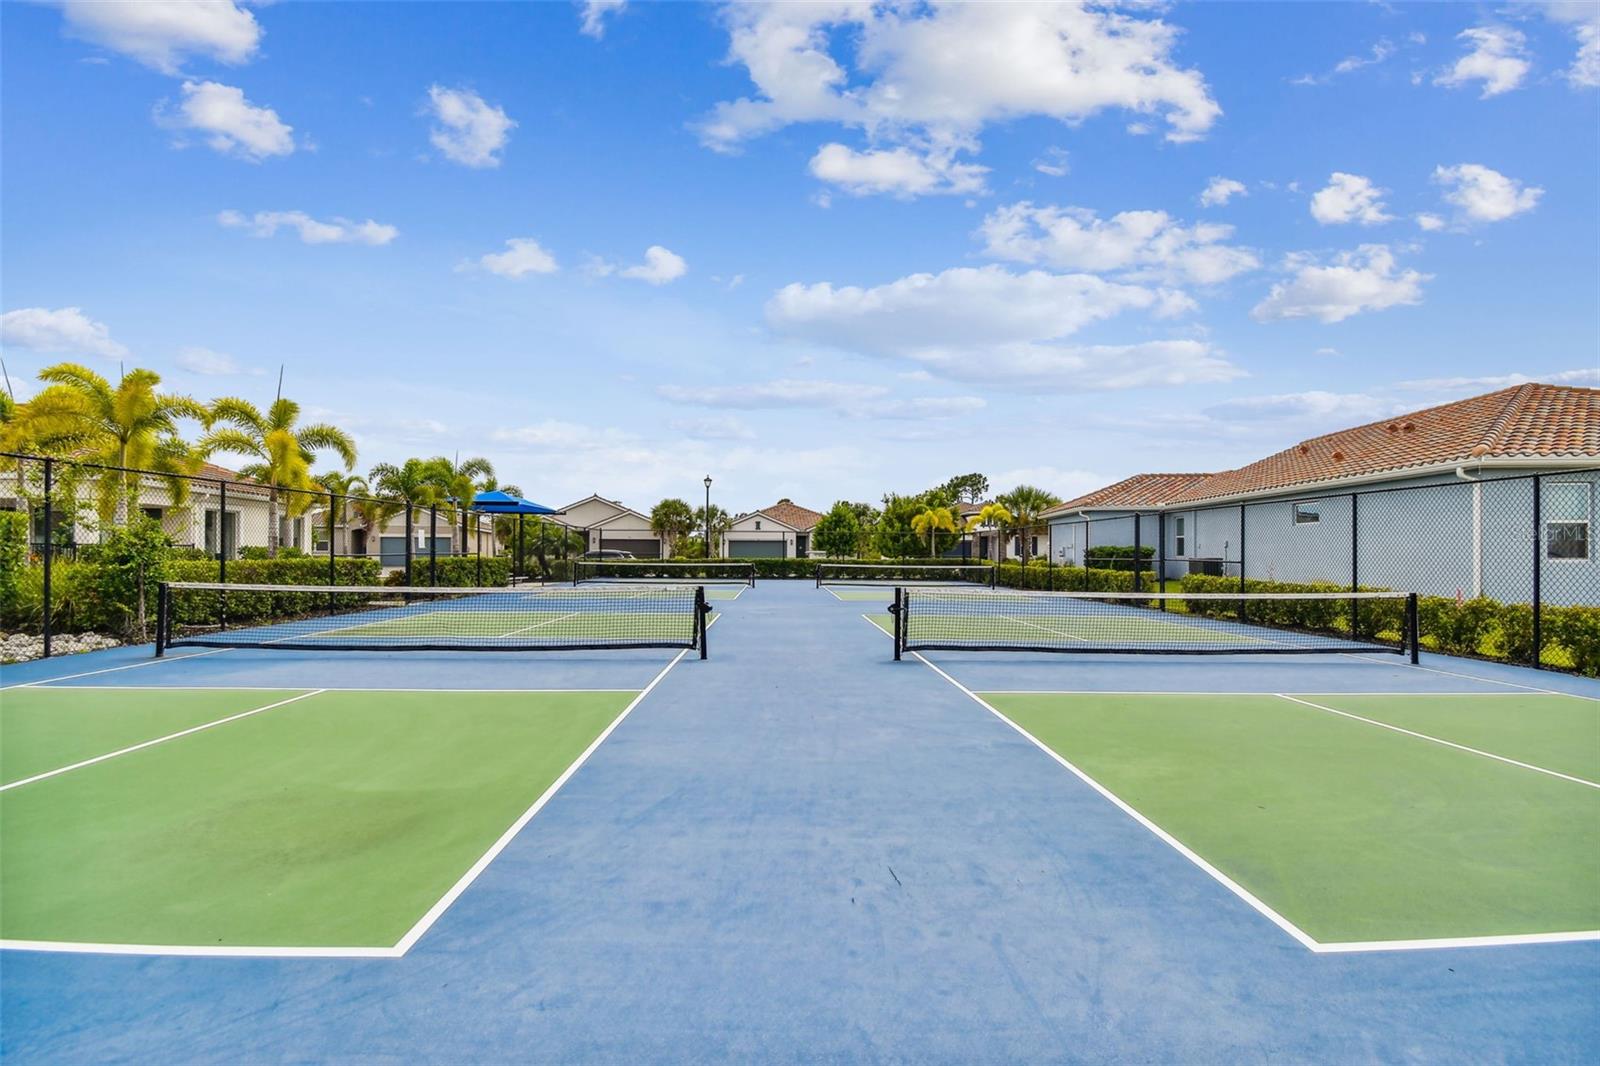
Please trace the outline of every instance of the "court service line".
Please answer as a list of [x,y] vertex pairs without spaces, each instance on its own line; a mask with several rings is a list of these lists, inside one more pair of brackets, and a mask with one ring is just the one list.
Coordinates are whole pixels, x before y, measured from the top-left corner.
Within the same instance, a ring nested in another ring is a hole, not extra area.
[[1408,729],[1375,719],[1315,703],[1303,698],[1281,693],[1273,693],[1278,697],[1297,704],[1389,730],[1412,737],[1567,781],[1600,790],[1600,783],[1556,771],[1441,738]]
[[[1572,693],[1546,687],[1530,685],[1439,668],[1420,665],[1405,664],[1409,669],[1418,670],[1535,692],[1562,695],[1569,695],[1582,699],[1600,702],[1600,696]],[[1393,664],[1359,653],[1347,653],[1352,658],[1381,665]],[[1503,664],[1515,666],[1519,664]]]
[[218,648],[184,655],[156,657],[133,663],[72,674],[9,685],[0,686],[0,691],[41,686],[60,681],[70,680],[159,664],[165,662],[174,662],[236,650],[232,648]]
[[940,677],[1004,723],[1127,815],[1309,950],[1316,951],[1319,947],[1315,940],[1293,923],[1114,793],[925,657],[921,653],[911,652],[913,656]]
[[323,693],[326,689],[314,689],[273,703],[241,712],[136,744],[12,782],[0,785],[0,793],[28,784],[53,777],[156,745],[261,713]]
[[579,615],[580,611],[573,611],[544,621],[526,626],[520,627],[499,635],[496,639],[504,639],[526,631],[555,623]]
[[689,649],[679,651],[621,712],[535,801],[413,926],[394,946],[395,954],[404,955],[429,929],[559,791],[616,729],[686,655]]
[[[371,692],[475,694],[553,694],[638,692],[637,687],[615,688],[462,688],[451,686],[431,688],[400,687],[323,686],[318,690],[324,692]],[[92,691],[195,692],[269,691],[297,691],[292,685],[208,685],[186,686],[92,685],[88,686],[67,686],[55,691],[72,692]]]

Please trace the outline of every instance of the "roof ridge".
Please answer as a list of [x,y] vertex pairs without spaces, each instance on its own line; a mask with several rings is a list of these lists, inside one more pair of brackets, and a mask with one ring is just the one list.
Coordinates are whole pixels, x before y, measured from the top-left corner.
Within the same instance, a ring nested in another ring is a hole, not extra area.
[[1528,382],[1514,388],[1501,411],[1489,424],[1480,440],[1471,450],[1472,457],[1477,458],[1492,451],[1499,438],[1503,435],[1513,419],[1520,411],[1525,401],[1537,386],[1532,382]]

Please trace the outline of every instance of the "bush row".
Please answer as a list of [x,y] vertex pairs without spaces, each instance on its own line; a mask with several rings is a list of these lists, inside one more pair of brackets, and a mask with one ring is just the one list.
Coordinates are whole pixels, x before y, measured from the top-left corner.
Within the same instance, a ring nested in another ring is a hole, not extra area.
[[[1485,597],[1457,600],[1450,597],[1423,596],[1418,598],[1418,629],[1423,645],[1446,654],[1494,659],[1525,664],[1533,659],[1533,612],[1530,604],[1507,604]],[[1546,606],[1541,610],[1541,658],[1546,664],[1567,667],[1587,676],[1600,676],[1600,606]],[[1287,628],[1342,633],[1352,632],[1350,601],[1266,601],[1251,607],[1250,621]],[[1356,631],[1359,638],[1397,638],[1403,629],[1404,602],[1397,600],[1358,601]],[[1244,592],[1303,593],[1345,592],[1348,587],[1326,583],[1292,583],[1250,579],[1244,583]],[[1188,574],[1182,582],[1184,592],[1239,592],[1238,578]],[[1192,601],[1185,606],[1192,612],[1214,616],[1233,615],[1238,608],[1225,601]]]
[[[1004,587],[1037,590],[1106,592],[1132,591],[1134,573],[1130,570],[1120,570],[1048,565],[1043,561],[1035,560],[1024,567],[1021,563],[1005,562],[999,564],[998,584]],[[1153,578],[1144,577],[1141,586],[1146,591],[1154,591]]]
[[[431,570],[427,558],[412,560],[411,584],[416,587],[479,587],[496,588],[506,586],[510,580],[511,562],[510,557],[440,556],[435,559],[435,569]],[[405,584],[405,570],[396,568],[384,577],[384,585],[401,586]],[[570,581],[570,570],[566,578]]]

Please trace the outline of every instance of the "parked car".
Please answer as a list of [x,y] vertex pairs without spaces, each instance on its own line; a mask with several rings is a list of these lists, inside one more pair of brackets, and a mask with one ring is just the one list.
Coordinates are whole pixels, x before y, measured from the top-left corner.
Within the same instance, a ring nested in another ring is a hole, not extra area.
[[616,561],[634,560],[636,558],[633,553],[625,550],[608,549],[586,551],[582,557],[585,560]]

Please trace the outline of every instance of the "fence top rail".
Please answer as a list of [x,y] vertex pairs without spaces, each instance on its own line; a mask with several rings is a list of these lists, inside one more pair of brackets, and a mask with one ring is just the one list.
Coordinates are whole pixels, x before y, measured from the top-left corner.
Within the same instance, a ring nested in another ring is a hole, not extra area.
[[[534,590],[525,585],[484,587],[451,586],[321,585],[288,585],[206,582],[165,582],[162,587],[175,591],[263,592],[291,594],[373,594],[385,597],[412,595],[424,596],[507,595],[574,596],[572,586],[553,585]],[[630,591],[655,595],[666,589],[693,589],[701,587],[697,582],[685,582],[679,585],[656,583],[641,585],[608,584],[584,586],[582,594],[592,596],[614,596]]]
[[1410,598],[1411,593],[1391,591],[1279,593],[1252,592],[1230,593],[1169,593],[1127,590],[1119,591],[1057,591],[1017,588],[1002,586],[994,591],[985,587],[944,586],[935,589],[905,585],[902,590],[908,597],[916,597],[956,595],[990,599],[998,595],[1022,595],[1056,599],[1170,601],[1176,602],[1195,601],[1314,601],[1347,602],[1354,600],[1371,600],[1402,601]]

